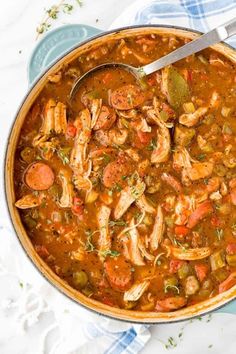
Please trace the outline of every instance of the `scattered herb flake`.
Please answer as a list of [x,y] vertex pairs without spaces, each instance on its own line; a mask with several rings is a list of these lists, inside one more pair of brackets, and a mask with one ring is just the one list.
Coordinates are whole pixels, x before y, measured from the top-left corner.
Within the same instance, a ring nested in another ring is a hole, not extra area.
[[157,145],[156,139],[152,139],[147,147],[147,150],[151,151],[156,150],[154,149],[158,146]]
[[[65,0],[60,0],[57,4],[53,5],[48,9],[46,9],[42,20],[36,29],[37,34],[37,38],[36,39],[42,34],[48,31],[52,24],[52,21],[54,21],[59,18],[60,13],[64,13],[69,14],[73,11],[74,7],[73,5],[69,3],[65,3]],[[82,7],[82,0],[75,0],[78,6]]]
[[109,155],[105,153],[103,153],[103,160],[106,165],[111,161],[111,159]]
[[127,223],[126,222],[122,220],[117,220],[119,221],[110,221],[109,224],[110,227],[119,226],[127,226]]
[[200,161],[205,160],[206,156],[206,154],[199,154],[197,157],[198,160]]
[[115,250],[105,250],[103,251],[98,251],[99,255],[105,257],[109,256],[112,257],[116,257],[120,255],[120,252],[119,252]]
[[215,231],[216,235],[218,239],[218,241],[221,241],[224,235],[224,233],[223,229],[221,229],[217,228]]

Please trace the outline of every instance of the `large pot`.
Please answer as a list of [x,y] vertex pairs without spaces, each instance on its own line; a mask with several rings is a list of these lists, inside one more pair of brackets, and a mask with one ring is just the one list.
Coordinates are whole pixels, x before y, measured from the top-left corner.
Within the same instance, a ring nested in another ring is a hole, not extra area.
[[[134,34],[155,33],[160,34],[165,33],[169,33],[186,38],[194,39],[200,34],[187,29],[170,27],[156,26],[136,26],[103,33],[99,30],[88,26],[76,25],[69,25],[50,32],[39,44],[32,55],[29,67],[29,81],[33,82],[16,115],[8,141],[5,164],[5,189],[9,212],[16,234],[24,250],[32,262],[46,279],[65,295],[72,300],[85,307],[98,313],[117,319],[140,323],[165,323],[188,319],[197,316],[204,314],[222,307],[221,312],[227,312],[236,313],[236,301],[232,302],[236,297],[236,286],[224,293],[218,295],[211,299],[177,311],[168,313],[145,312],[124,310],[110,307],[87,297],[70,286],[57,276],[37,254],[22,224],[18,210],[14,205],[15,198],[13,178],[14,158],[15,151],[21,128],[27,113],[36,98],[42,89],[49,75],[63,63],[68,63],[76,57],[91,48],[106,42],[108,39],[118,39]],[[212,47],[217,51],[221,53],[236,63],[236,51],[232,48],[225,44],[219,44]]]

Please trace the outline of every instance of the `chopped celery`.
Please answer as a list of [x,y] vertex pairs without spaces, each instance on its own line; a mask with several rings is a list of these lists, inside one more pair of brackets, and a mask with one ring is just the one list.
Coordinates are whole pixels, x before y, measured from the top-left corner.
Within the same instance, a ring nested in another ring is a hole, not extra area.
[[222,129],[222,133],[225,134],[232,135],[233,132],[229,124],[228,123],[224,123]]
[[164,292],[167,293],[169,291],[173,291],[179,293],[178,285],[178,281],[177,277],[173,276],[169,277],[164,280]]
[[214,271],[225,266],[226,265],[225,260],[225,256],[223,251],[221,250],[214,253],[210,256],[210,262],[212,270],[213,271]]
[[221,115],[226,118],[228,117],[231,111],[231,108],[223,106],[221,110]]
[[177,125],[175,129],[174,137],[174,141],[176,145],[187,146],[191,141],[195,135],[195,129],[191,129],[186,127],[180,126],[182,125]]
[[188,102],[183,104],[183,108],[186,114],[187,113],[194,113],[195,111],[195,107],[193,103],[192,102]]
[[191,272],[191,268],[188,263],[184,263],[178,270],[178,275],[180,279],[185,279],[190,273]]
[[202,120],[202,124],[203,123],[207,125],[211,125],[213,122],[215,118],[213,114],[209,114]]
[[236,254],[232,254],[234,255],[226,255],[226,260],[229,266],[236,267]]
[[29,229],[32,229],[36,227],[37,223],[31,216],[27,215],[24,217],[24,221],[26,225]]
[[214,277],[219,283],[224,281],[228,276],[229,275],[228,271],[224,268],[219,268],[221,269],[218,269],[212,273]]

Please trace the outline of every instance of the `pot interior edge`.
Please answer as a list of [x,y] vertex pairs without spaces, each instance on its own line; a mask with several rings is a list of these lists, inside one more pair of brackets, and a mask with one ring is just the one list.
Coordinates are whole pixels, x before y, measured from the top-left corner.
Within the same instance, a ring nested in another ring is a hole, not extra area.
[[[99,35],[94,39],[92,38],[83,44],[73,49],[46,71],[33,85],[30,91],[24,100],[18,112],[8,140],[5,163],[5,190],[9,213],[17,236],[24,250],[32,262],[46,279],[66,296],[90,310],[115,319],[138,323],[165,323],[179,321],[198,316],[217,309],[236,297],[236,286],[225,293],[218,295],[211,299],[175,312],[165,313],[146,312],[122,310],[110,307],[94,300],[88,298],[71,287],[58,277],[37,254],[24,228],[17,210],[14,206],[15,199],[14,186],[14,176],[13,172],[14,166],[14,157],[17,143],[22,125],[30,107],[42,89],[47,79],[47,76],[59,68],[63,64],[71,62],[79,55],[106,42],[108,39],[118,39],[132,35],[150,33],[150,31],[161,34],[173,34],[183,37],[193,39],[200,35],[187,30],[156,26],[144,27],[141,26],[133,28],[117,30],[111,33]],[[216,44],[213,48],[236,63],[236,51],[224,44]]]

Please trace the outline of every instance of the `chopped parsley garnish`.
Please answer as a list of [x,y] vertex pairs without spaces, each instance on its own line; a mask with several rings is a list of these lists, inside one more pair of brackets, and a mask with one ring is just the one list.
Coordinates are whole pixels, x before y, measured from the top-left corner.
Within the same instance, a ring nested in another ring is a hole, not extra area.
[[201,161],[205,159],[206,158],[206,154],[199,154],[197,157],[198,160]]
[[111,159],[109,155],[105,153],[103,153],[103,160],[106,165],[111,161]]
[[120,252],[119,252],[115,250],[106,250],[102,251],[98,251],[99,255],[103,257],[107,257],[108,256],[112,257],[116,257],[120,255]]
[[157,145],[156,139],[152,139],[147,147],[147,150],[151,151],[156,150],[154,149],[158,146]]
[[117,220],[119,221],[111,221],[109,222],[109,226],[113,227],[116,226],[127,226],[127,223],[126,222],[122,220]]
[[59,150],[57,150],[57,154],[59,158],[60,158],[63,163],[63,165],[69,164],[70,160],[69,161],[69,156],[71,149],[71,147],[64,147]]
[[86,243],[85,245],[85,249],[87,252],[91,252],[95,251],[95,247],[92,242],[92,238],[94,234],[96,231],[94,232],[90,230],[86,230],[85,233],[87,237]]
[[215,231],[217,237],[220,242],[223,237],[224,235],[224,233],[223,229],[221,229],[217,228]]

